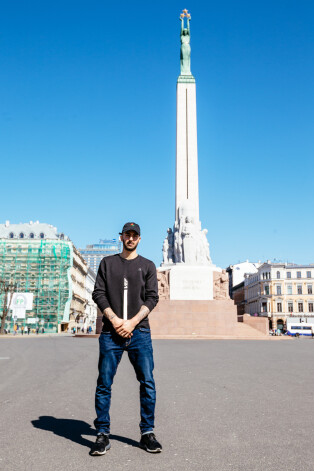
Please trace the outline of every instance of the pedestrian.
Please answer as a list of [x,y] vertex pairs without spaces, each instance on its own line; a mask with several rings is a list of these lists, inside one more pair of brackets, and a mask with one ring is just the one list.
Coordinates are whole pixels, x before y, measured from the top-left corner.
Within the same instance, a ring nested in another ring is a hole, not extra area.
[[150,328],[147,316],[151,312],[158,302],[158,286],[156,268],[153,262],[137,254],[137,248],[140,241],[140,228],[138,224],[131,222],[125,224],[120,235],[123,246],[122,253],[104,257],[101,261],[96,279],[93,295],[93,299],[103,314],[103,326],[99,341],[99,373],[95,396],[96,418],[94,422],[97,433],[96,441],[92,446],[90,455],[104,455],[110,447],[109,437],[110,433],[110,418],[109,413],[111,397],[111,388],[116,371],[124,351],[128,351],[128,357],[134,368],[137,378],[140,383],[140,404],[141,420],[139,425],[141,434],[140,447],[151,453],[161,452],[162,446],[157,440],[154,433],[155,404],[156,400],[155,384],[153,374],[154,364]]
[[21,333],[23,336],[24,332],[24,327],[22,324],[21,329]]
[[44,333],[44,327],[42,327],[41,332],[43,335]]
[[39,332],[39,328],[37,325],[36,329],[36,333],[38,336]]
[[30,334],[30,330],[31,330],[29,326],[27,328],[28,336]]
[[14,335],[18,334],[17,333],[17,325],[15,322],[14,327]]

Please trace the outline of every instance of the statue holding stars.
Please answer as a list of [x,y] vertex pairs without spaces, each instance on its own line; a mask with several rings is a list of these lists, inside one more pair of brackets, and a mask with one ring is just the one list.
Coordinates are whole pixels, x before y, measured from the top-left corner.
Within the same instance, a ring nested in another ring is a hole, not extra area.
[[[190,42],[190,25],[191,15],[189,14],[187,9],[184,9],[180,15],[181,27],[181,36],[180,34],[181,40],[180,61],[181,71],[181,75],[191,75],[190,58],[191,53]],[[184,18],[187,18],[187,28],[184,27]]]

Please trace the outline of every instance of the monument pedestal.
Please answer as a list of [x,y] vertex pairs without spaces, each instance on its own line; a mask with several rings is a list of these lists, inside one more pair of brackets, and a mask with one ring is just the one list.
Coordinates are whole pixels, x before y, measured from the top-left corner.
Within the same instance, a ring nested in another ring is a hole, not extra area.
[[166,267],[170,269],[169,276],[170,296],[170,300],[213,300],[213,272],[221,271],[222,270],[214,265],[206,265],[202,266],[181,264]]
[[270,338],[268,334],[268,318],[256,318],[249,316],[250,324],[237,321],[237,308],[232,300],[190,301],[161,300],[149,316],[149,320],[153,338],[219,338],[248,339],[266,339]]

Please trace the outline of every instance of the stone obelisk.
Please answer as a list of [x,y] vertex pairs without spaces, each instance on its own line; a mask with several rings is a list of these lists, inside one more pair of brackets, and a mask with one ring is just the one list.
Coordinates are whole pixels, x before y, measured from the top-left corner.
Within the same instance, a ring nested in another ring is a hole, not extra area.
[[173,228],[168,228],[168,234],[163,244],[163,258],[162,269],[170,270],[169,276],[170,282],[170,299],[184,300],[213,300],[213,272],[222,270],[212,264],[207,237],[207,229],[201,229],[201,223],[199,217],[198,161],[197,140],[196,97],[196,88],[195,79],[191,72],[190,23],[191,17],[187,10],[183,10],[180,16],[181,27],[180,36],[181,43],[180,54],[180,74],[177,81],[177,116],[176,139],[176,182],[175,205],[175,222]]
[[[199,220],[199,203],[198,180],[197,134],[196,109],[196,87],[195,80],[191,72],[190,58],[191,54],[190,43],[190,15],[185,9],[180,17],[181,25],[180,75],[177,82],[177,118],[176,141],[176,190],[175,213],[175,220],[179,221],[180,217],[179,210],[186,201],[189,200],[193,209],[195,222]],[[184,18],[187,17],[187,28],[184,27]]]

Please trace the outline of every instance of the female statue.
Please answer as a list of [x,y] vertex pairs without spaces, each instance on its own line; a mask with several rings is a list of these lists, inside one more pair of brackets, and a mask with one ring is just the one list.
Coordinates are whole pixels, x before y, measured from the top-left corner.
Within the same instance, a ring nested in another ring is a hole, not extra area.
[[184,28],[184,16],[180,15],[181,25],[181,33],[180,37],[181,41],[180,60],[181,71],[181,75],[191,75],[190,62],[191,49],[190,46],[190,16],[187,17],[187,28]]

